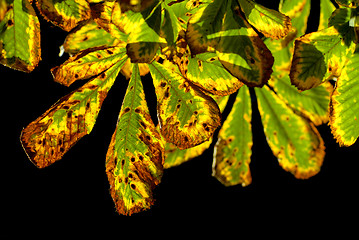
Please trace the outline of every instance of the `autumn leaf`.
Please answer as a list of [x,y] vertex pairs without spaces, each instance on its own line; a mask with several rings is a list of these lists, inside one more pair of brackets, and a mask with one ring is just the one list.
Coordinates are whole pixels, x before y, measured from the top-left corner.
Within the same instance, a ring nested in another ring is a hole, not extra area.
[[35,12],[29,1],[17,0],[11,1],[1,1],[0,22],[0,63],[14,69],[26,72],[31,72],[38,64],[41,58],[40,37],[40,24]]
[[273,153],[278,159],[279,163],[283,169],[292,173],[297,178],[306,179],[317,174],[320,170],[325,154],[325,150],[324,143],[319,133],[312,123],[306,119],[293,113],[293,111],[272,91],[270,91],[268,87],[264,87],[261,89],[255,89],[256,94],[258,101],[258,106],[265,134],[269,145]]
[[317,86],[325,80],[325,76],[329,70],[337,72],[336,76],[340,73],[344,61],[346,60],[336,56],[342,56],[347,50],[337,30],[333,27],[317,32],[311,33],[310,35],[306,35],[295,41],[295,50],[291,70],[290,76],[293,84],[301,90],[306,90]]
[[234,76],[247,85],[253,87],[262,87],[268,80],[272,72],[273,58],[270,52],[254,30],[239,13],[239,7],[237,2],[232,0],[224,1],[216,0],[208,4],[204,4],[189,20],[186,34],[186,38],[192,55],[208,52],[215,52],[223,66]]
[[252,116],[251,99],[249,93],[249,89],[245,86],[239,90],[231,111],[223,125],[219,133],[217,143],[214,150],[213,175],[222,183],[226,186],[230,186],[240,184],[245,187],[250,184],[252,180],[249,165],[251,158],[251,149],[253,144],[252,139],[252,127],[251,122]]
[[[78,28],[77,28],[67,35],[65,40],[62,46],[63,47],[63,51],[72,55],[77,53],[80,51],[97,47],[107,47],[116,45],[121,42],[121,39],[112,37],[109,33],[102,28],[94,21],[90,20],[85,24]],[[124,38],[122,41],[126,40]]]
[[127,57],[124,48],[122,48],[122,54],[118,56],[116,63],[112,65],[109,69],[96,76],[91,80],[75,91],[62,98],[43,114],[24,129],[21,134],[21,140],[23,147],[29,158],[37,167],[42,168],[48,166],[58,160],[80,139],[91,132],[95,123],[103,102],[107,95]]
[[356,51],[350,59],[337,81],[336,86],[331,99],[330,124],[334,136],[341,146],[349,146],[355,143],[355,142],[359,136],[358,120],[359,116],[358,101],[359,91],[358,87],[359,75],[358,68],[359,70],[359,56]]
[[91,14],[89,5],[86,0],[64,0],[60,1],[52,0],[36,0],[36,4],[38,9],[45,19],[60,27],[66,31],[70,31],[75,27],[81,22],[90,18]]
[[137,64],[134,64],[131,78],[121,108],[115,133],[113,134],[106,158],[106,171],[110,185],[110,192],[116,206],[117,211],[121,214],[129,215],[149,208],[154,203],[152,189],[159,184],[163,173],[164,153],[164,149],[160,135],[151,119],[145,97]]
[[338,9],[333,14],[329,20],[329,27],[319,31],[308,34],[296,39],[290,75],[291,81],[299,90],[306,90],[317,86],[326,80],[334,77],[336,78],[340,76],[341,72],[347,61],[347,56],[353,53],[355,48],[354,39],[354,33],[353,28],[349,26],[350,16],[352,10],[346,9]]
[[231,94],[237,91],[244,84],[229,73],[223,66],[217,57],[216,53],[203,53],[192,57],[188,56],[189,60],[187,64],[185,62],[179,67],[187,71],[186,75],[189,80],[196,85],[212,94],[219,95],[223,96]]
[[275,39],[280,39],[285,37],[291,30],[291,19],[287,16],[275,10],[267,8],[251,0],[240,0],[239,3],[249,23],[254,26],[258,30],[265,36]]
[[219,41],[218,35],[216,35],[221,29],[222,24],[222,20],[224,16],[226,9],[226,1],[216,0],[211,3],[203,4],[195,14],[189,19],[186,34],[186,38],[192,54],[197,54],[206,52],[211,51],[215,48]]
[[122,58],[125,44],[123,43],[113,47],[101,47],[94,49],[83,50],[74,56],[69,58],[66,62],[59,66],[55,67],[51,69],[55,81],[67,86],[71,85],[75,81],[83,79],[88,79],[105,71],[111,67],[117,64],[118,60]]
[[157,62],[153,62],[149,66],[156,91],[157,99],[157,110],[162,134],[166,141],[174,144],[181,149],[193,147],[207,141],[213,134],[215,130],[220,124],[220,111],[215,101],[210,97],[206,95],[195,86],[189,82],[182,76],[178,73],[173,71]]

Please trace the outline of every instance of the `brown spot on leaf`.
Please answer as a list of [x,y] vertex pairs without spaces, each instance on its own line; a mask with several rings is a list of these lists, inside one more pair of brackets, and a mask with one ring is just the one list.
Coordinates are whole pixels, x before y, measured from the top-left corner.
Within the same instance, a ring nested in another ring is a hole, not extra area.
[[131,108],[127,107],[124,109],[124,113],[126,113],[130,111],[130,109]]
[[8,20],[7,24],[8,26],[9,27],[13,25],[14,23],[12,19]]

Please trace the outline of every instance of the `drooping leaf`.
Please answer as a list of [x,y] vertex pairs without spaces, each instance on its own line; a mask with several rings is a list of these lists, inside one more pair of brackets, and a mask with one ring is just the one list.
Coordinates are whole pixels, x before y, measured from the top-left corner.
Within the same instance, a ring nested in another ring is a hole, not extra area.
[[231,94],[238,90],[244,84],[233,76],[226,70],[218,59],[216,53],[204,53],[202,54],[198,54],[192,58],[193,57],[189,57],[188,65],[180,66],[184,69],[187,69],[187,77],[191,82],[205,90],[213,94],[222,96]]
[[350,59],[347,65],[343,70],[341,75],[336,82],[336,86],[331,99],[330,124],[334,136],[341,146],[349,146],[354,144],[359,135],[359,129],[358,125],[359,117],[359,90],[358,86],[359,78],[359,54],[356,52]]
[[217,55],[220,61],[229,72],[250,87],[262,87],[269,79],[272,72],[272,68],[274,60],[271,53],[258,35],[242,17],[238,14],[239,8],[235,1],[229,1],[223,23],[220,35],[220,40],[216,48]]
[[291,19],[287,16],[275,10],[267,8],[261,5],[250,0],[239,0],[239,3],[249,23],[266,36],[275,39],[280,39],[285,37],[291,30]]
[[157,62],[153,62],[149,66],[156,92],[157,98],[157,110],[162,134],[167,141],[174,144],[181,149],[193,147],[202,143],[210,138],[215,130],[220,124],[220,111],[217,104],[213,99],[202,92],[195,86],[189,82],[182,76]]
[[59,66],[55,67],[51,69],[55,81],[67,86],[71,85],[74,81],[83,79],[87,79],[96,75],[100,74],[104,71],[117,64],[118,60],[123,57],[124,44],[120,44],[114,47],[109,47],[99,48],[98,50],[94,49],[85,50],[80,52],[74,56],[69,58],[65,63]]
[[91,20],[79,28],[72,32],[67,35],[63,45],[64,52],[66,52],[72,55],[77,53],[80,51],[92,48],[99,47],[113,46],[119,44],[120,40],[111,36],[108,32],[103,29],[95,22]]
[[82,21],[89,19],[91,16],[90,8],[88,2],[85,0],[36,0],[36,4],[40,12],[44,17],[47,20],[60,27],[66,31],[70,31],[75,27]]
[[269,81],[269,84],[280,98],[284,102],[293,109],[296,113],[300,114],[309,119],[317,126],[328,122],[329,118],[328,113],[330,96],[332,92],[332,85],[328,82],[323,84],[317,87],[303,92],[299,92],[294,86],[290,84],[290,80],[288,75],[281,77],[277,77],[277,75],[273,73],[273,81]]
[[38,64],[41,58],[40,37],[40,24],[35,12],[28,0],[14,0],[12,1],[1,1],[0,20],[0,63],[14,69],[26,72],[31,72]]
[[62,98],[43,114],[38,118],[27,126],[22,132],[21,137],[22,144],[29,158],[37,167],[42,168],[48,166],[58,160],[80,139],[91,132],[103,102],[107,95],[127,57],[123,47],[121,57],[119,56],[116,63],[109,69],[94,78],[75,91]]
[[215,147],[214,153],[213,174],[218,180],[226,186],[230,186],[240,184],[245,187],[250,184],[252,180],[249,165],[251,158],[251,149],[253,144],[252,139],[252,132],[251,121],[252,117],[251,100],[248,89],[245,85],[239,91],[232,109],[221,129],[218,136],[218,141]]
[[349,37],[351,30],[348,25],[346,32],[338,31],[335,25],[323,30],[305,35],[299,38],[295,42],[295,46],[290,75],[292,84],[301,90],[306,90],[317,86],[330,77],[336,77],[340,76],[341,71],[347,60],[347,55],[353,52],[355,46],[351,41],[349,47],[346,43],[346,37]]
[[265,86],[261,89],[256,88],[255,90],[258,101],[258,106],[265,134],[269,145],[273,153],[278,159],[280,165],[283,169],[292,173],[296,178],[305,179],[317,174],[320,170],[325,155],[325,151],[324,143],[319,133],[312,123],[306,119],[295,114],[275,93]]
[[115,133],[113,134],[106,158],[106,171],[110,185],[110,191],[118,212],[125,215],[134,213],[148,209],[154,202],[152,194],[152,190],[160,181],[163,173],[164,153],[164,149],[160,135],[151,119],[145,97],[137,64],[134,64],[133,71],[122,105]]

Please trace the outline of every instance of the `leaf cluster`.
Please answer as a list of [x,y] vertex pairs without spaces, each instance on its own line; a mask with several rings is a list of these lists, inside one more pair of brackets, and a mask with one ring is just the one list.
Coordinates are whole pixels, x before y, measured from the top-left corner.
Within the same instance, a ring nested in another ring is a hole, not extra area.
[[[119,75],[125,76],[129,82],[119,115],[117,124],[106,155],[106,171],[111,188],[110,192],[119,214],[132,214],[149,208],[154,203],[152,191],[160,182],[164,169],[178,165],[203,153],[211,144],[216,129],[220,128],[214,150],[213,175],[226,186],[238,185],[248,186],[251,182],[250,164],[253,144],[252,133],[252,108],[258,106],[267,141],[282,168],[292,173],[296,178],[305,179],[319,173],[325,154],[324,143],[316,127],[329,121],[336,137],[346,145],[346,138],[355,141],[359,134],[354,124],[357,118],[354,104],[357,100],[355,92],[356,67],[357,19],[356,1],[337,1],[341,8],[336,9],[330,0],[321,0],[321,16],[318,32],[305,35],[310,8],[310,0],[281,0],[278,10],[269,9],[251,0],[62,0],[38,0],[32,4],[29,0],[0,1],[0,63],[18,70],[30,72],[36,67],[41,58],[39,21],[33,8],[34,4],[44,18],[69,33],[61,47],[61,54],[66,52],[70,56],[64,63],[51,69],[55,82],[68,86],[79,80],[88,80],[81,87],[61,98],[43,114],[27,126],[21,133],[21,142],[30,160],[39,168],[44,168],[57,161],[78,141],[92,131],[104,100]],[[154,124],[146,101],[141,76],[151,75],[156,94],[158,125]],[[334,92],[331,84],[327,79],[337,79]],[[231,110],[227,117],[221,115],[225,108]],[[234,100],[233,105],[228,102],[230,94]],[[300,89],[308,91],[299,92],[291,83]],[[330,118],[327,112],[330,104]]]

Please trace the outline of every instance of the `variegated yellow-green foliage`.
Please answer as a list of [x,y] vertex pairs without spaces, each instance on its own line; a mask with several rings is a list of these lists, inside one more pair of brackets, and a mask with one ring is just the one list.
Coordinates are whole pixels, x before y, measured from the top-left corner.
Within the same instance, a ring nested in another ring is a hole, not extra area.
[[[334,93],[331,95],[330,104],[330,125],[334,136],[340,145],[349,146],[353,144],[358,137],[355,109],[356,109],[356,96],[355,87],[357,83],[356,69],[359,67],[357,59],[357,45],[359,37],[358,22],[359,12],[357,11],[358,1],[336,0],[340,7],[337,9],[327,1],[322,0],[321,5],[326,11],[321,14],[320,31],[308,34],[296,39],[295,47],[290,76],[292,84],[301,90],[306,90],[324,83],[329,80],[336,81]],[[330,16],[327,24],[323,24],[324,18]],[[331,16],[328,12],[332,11]]]
[[[50,0],[0,0],[0,63],[15,69],[30,72],[36,67],[40,59],[40,28],[38,19],[32,6],[36,6],[44,18],[69,33],[61,47],[60,55],[69,54],[69,58],[61,65],[51,69],[55,81],[67,86],[78,80],[86,81],[81,87],[62,98],[22,131],[21,142],[31,161],[41,169],[59,160],[79,140],[93,129],[104,99],[120,73],[124,76],[120,81],[129,81],[117,123],[106,156],[106,171],[110,185],[110,192],[118,212],[126,215],[149,209],[153,203],[153,188],[161,182],[163,169],[179,165],[201,154],[210,146],[214,146],[213,176],[226,186],[240,185],[247,186],[252,182],[250,167],[253,143],[252,136],[252,107],[258,105],[265,134],[269,145],[283,169],[290,172],[297,178],[308,178],[318,173],[325,156],[324,143],[315,127],[329,121],[328,109],[331,95],[330,121],[335,137],[344,145],[352,144],[359,135],[355,124],[358,116],[348,109],[354,109],[357,98],[356,86],[358,63],[355,50],[359,38],[356,6],[358,1],[337,0],[341,7],[337,10],[329,0],[321,0],[319,31],[305,35],[311,0],[280,0],[279,11],[270,9],[250,0],[64,0],[60,1]],[[149,113],[141,77],[147,74],[152,79],[157,99],[157,112]],[[334,94],[332,88],[326,79],[338,79]],[[233,106],[226,105],[230,94],[236,94]],[[221,115],[225,108],[231,110],[227,117]],[[155,126],[152,119],[157,115],[159,124]],[[300,93],[291,83],[302,90],[317,87]],[[222,125],[217,137],[214,133]]]
[[28,0],[14,0],[10,1],[4,0],[0,0],[0,63],[14,69],[27,72],[31,72],[38,64],[41,58],[40,39],[40,24],[35,12]]
[[90,18],[91,14],[89,4],[86,0],[64,0],[60,1],[56,0],[36,0],[36,4],[40,12],[46,20],[50,21],[54,24],[60,27],[66,31],[70,31],[75,27],[81,22]]
[[153,187],[159,183],[161,179],[163,171],[164,155],[164,149],[159,132],[152,121],[147,105],[137,63],[133,67],[132,75],[123,101],[115,133],[113,134],[106,158],[106,171],[111,187],[110,191],[116,205],[117,211],[122,214],[130,214],[138,212],[148,208],[153,204],[152,191]]

